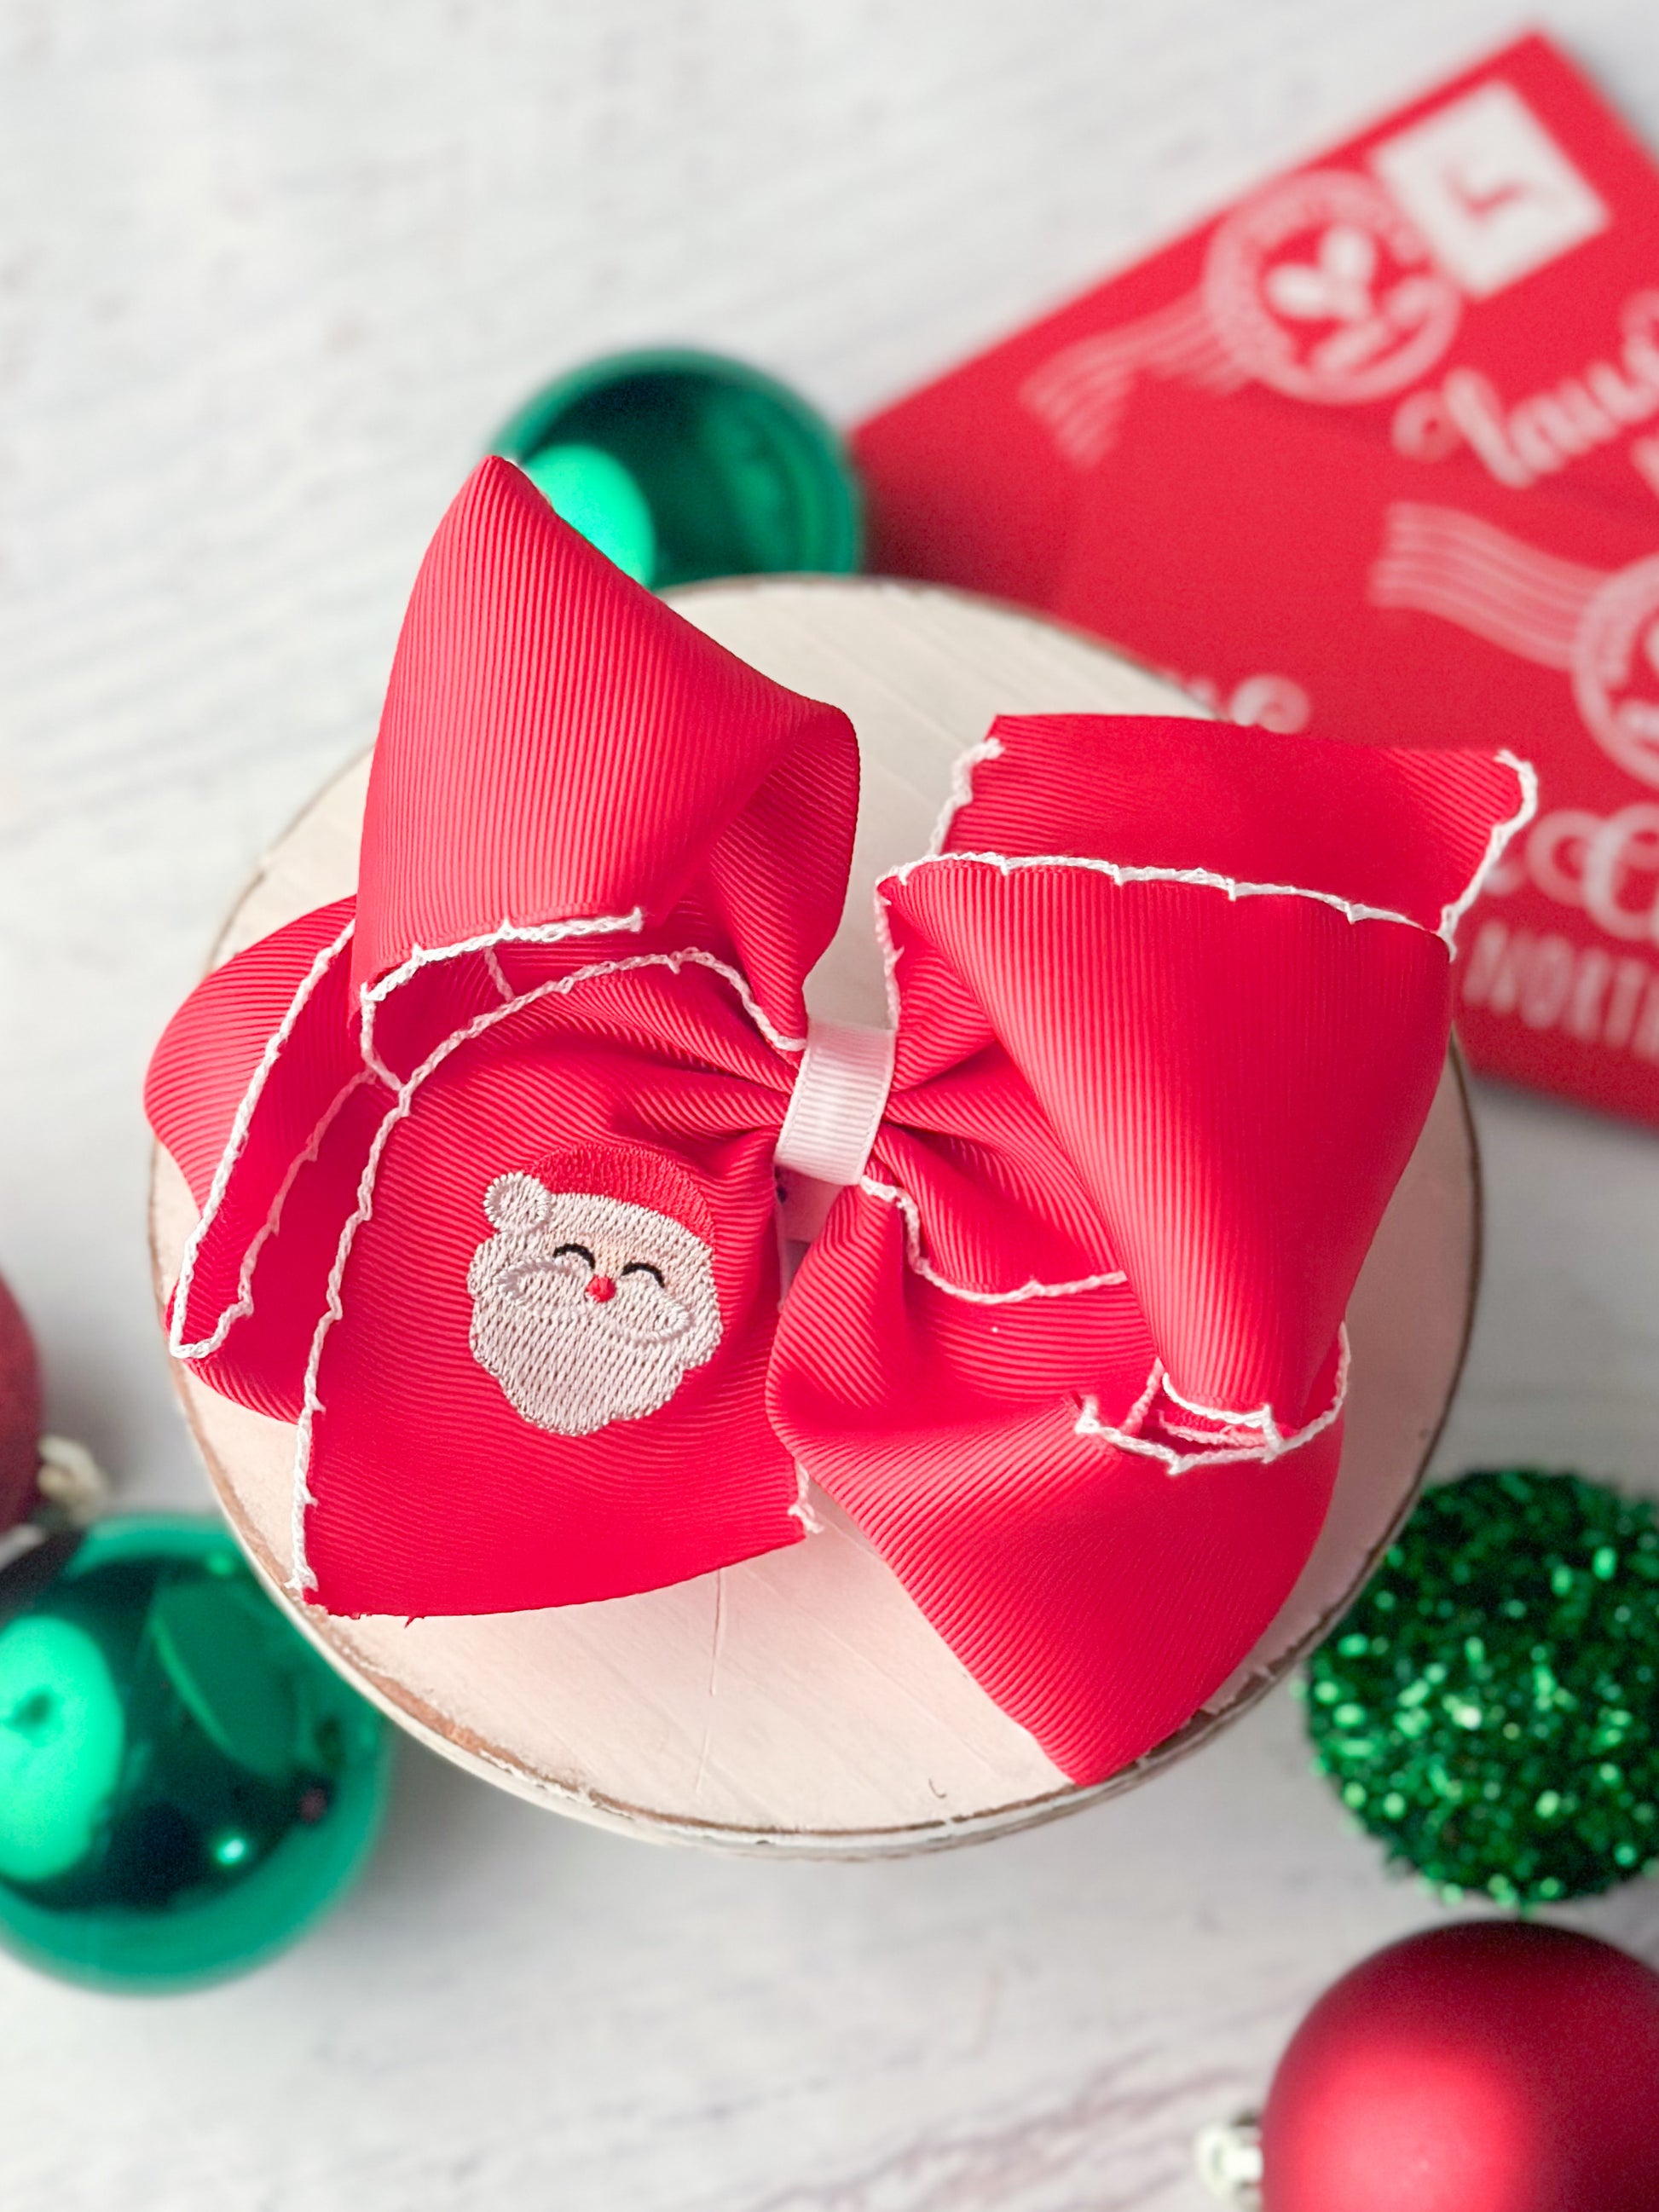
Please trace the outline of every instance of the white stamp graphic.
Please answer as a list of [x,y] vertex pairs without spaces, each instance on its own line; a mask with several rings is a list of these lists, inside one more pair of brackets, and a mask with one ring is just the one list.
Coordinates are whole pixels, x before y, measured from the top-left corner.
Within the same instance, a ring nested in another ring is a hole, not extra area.
[[1296,176],[1240,208],[1212,233],[1200,285],[1162,310],[1067,344],[1034,371],[1020,388],[1020,403],[1044,425],[1063,458],[1079,469],[1093,468],[1112,450],[1137,382],[1144,375],[1174,380],[1221,398],[1255,380],[1298,398],[1328,404],[1354,404],[1391,395],[1431,368],[1449,346],[1462,317],[1462,295],[1431,261],[1421,236],[1377,184],[1355,172],[1322,171]]
[[484,1194],[484,1212],[495,1232],[474,1254],[467,1277],[473,1308],[470,1344],[475,1358],[496,1380],[516,1410],[533,1425],[567,1437],[586,1436],[617,1420],[642,1418],[666,1403],[688,1372],[708,1361],[720,1341],[721,1322],[709,1246],[685,1223],[642,1204],[586,1191],[551,1190],[533,1176],[520,1173],[498,1177]]
[[1465,298],[1483,299],[1513,284],[1607,228],[1607,208],[1518,93],[1500,79],[1482,85],[1382,142],[1370,155],[1371,174],[1340,168],[1306,171],[1268,188],[1216,226],[1199,287],[1149,314],[1068,343],[1032,372],[1019,389],[1019,402],[1046,428],[1062,458],[1079,469],[1094,468],[1113,448],[1139,379],[1159,376],[1222,397],[1254,380],[1304,402],[1359,405],[1401,392],[1440,362],[1460,327]]
[[1603,202],[1517,92],[1501,79],[1481,87],[1379,145],[1371,155],[1371,167],[1426,240],[1440,265],[1474,299],[1492,296],[1603,230],[1610,219]]
[[1522,658],[1566,674],[1584,724],[1611,760],[1644,783],[1659,787],[1659,553],[1609,574],[1549,555],[1456,509],[1399,501],[1386,511],[1383,543],[1368,578],[1367,599],[1378,607],[1411,609],[1443,618]]
[[1644,781],[1659,785],[1659,554],[1607,577],[1593,596],[1574,638],[1571,672],[1576,698],[1583,717],[1610,756]]
[[1219,226],[1211,241],[1203,281],[1204,299],[1222,344],[1252,377],[1290,396],[1326,404],[1356,404],[1391,394],[1415,380],[1441,358],[1457,329],[1463,303],[1456,288],[1432,262],[1421,234],[1380,186],[1351,172],[1316,171],[1301,174],[1243,207]]
[[1115,448],[1121,424],[1141,375],[1156,376],[1223,396],[1249,383],[1248,374],[1220,343],[1201,293],[1194,292],[1152,315],[1079,340],[1051,356],[1027,378],[1019,392],[1020,403],[1045,427],[1062,457],[1080,471],[1093,468]]

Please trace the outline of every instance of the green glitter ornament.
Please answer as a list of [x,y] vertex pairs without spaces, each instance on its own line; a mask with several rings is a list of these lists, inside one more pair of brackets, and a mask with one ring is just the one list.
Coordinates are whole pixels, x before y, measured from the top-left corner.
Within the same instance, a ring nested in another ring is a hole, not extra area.
[[264,1594],[223,1527],[194,1518],[130,1518],[48,1540],[0,1577],[0,1944],[56,1977],[112,1990],[160,1991],[202,1985],[244,1972],[289,1946],[345,1892],[366,1861],[384,1812],[391,1747],[382,1720],[297,1634]]
[[1508,1906],[1531,1907],[1601,1892],[1659,1863],[1659,1528],[1652,1506],[1571,1474],[1510,1469],[1478,1471],[1427,1493],[1358,1602],[1311,1660],[1300,1686],[1316,1763],[1362,1826],[1451,1900],[1477,1893]]

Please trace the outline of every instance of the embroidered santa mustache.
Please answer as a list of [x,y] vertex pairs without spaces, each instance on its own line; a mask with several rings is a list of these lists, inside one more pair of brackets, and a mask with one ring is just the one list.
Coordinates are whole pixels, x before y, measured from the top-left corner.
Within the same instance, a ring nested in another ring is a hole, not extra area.
[[471,1350],[526,1422],[562,1436],[586,1436],[617,1420],[643,1418],[668,1402],[686,1373],[708,1361],[720,1341],[721,1323],[709,1247],[683,1223],[644,1204],[588,1192],[550,1189],[532,1175],[520,1173],[498,1177],[484,1195],[484,1212],[495,1233],[475,1250],[467,1277],[473,1305]]

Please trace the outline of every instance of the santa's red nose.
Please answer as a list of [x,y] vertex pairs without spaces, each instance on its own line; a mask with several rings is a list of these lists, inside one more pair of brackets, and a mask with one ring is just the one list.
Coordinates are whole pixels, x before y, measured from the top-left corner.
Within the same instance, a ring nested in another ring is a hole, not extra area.
[[586,1287],[586,1295],[598,1303],[608,1302],[617,1294],[617,1283],[609,1276],[595,1273],[590,1279]]

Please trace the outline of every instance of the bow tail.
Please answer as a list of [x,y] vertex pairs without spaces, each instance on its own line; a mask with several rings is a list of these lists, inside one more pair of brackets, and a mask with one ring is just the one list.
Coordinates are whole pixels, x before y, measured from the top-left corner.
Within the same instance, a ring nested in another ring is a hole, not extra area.
[[981,1304],[936,1287],[908,1265],[902,1214],[864,1191],[843,1195],[804,1264],[781,1320],[769,1391],[773,1421],[804,1464],[873,1542],[933,1626],[994,1702],[1028,1729],[1060,1770],[1079,1785],[1104,1780],[1177,1731],[1249,1654],[1288,1595],[1323,1521],[1340,1450],[1340,1422],[1276,1465],[1227,1459],[1173,1480],[1159,1462],[1115,1447],[1085,1423],[1079,1378],[1092,1379],[1097,1402],[1121,1416],[1140,1389],[1152,1346],[1132,1296],[1112,1285],[1058,1298]]

